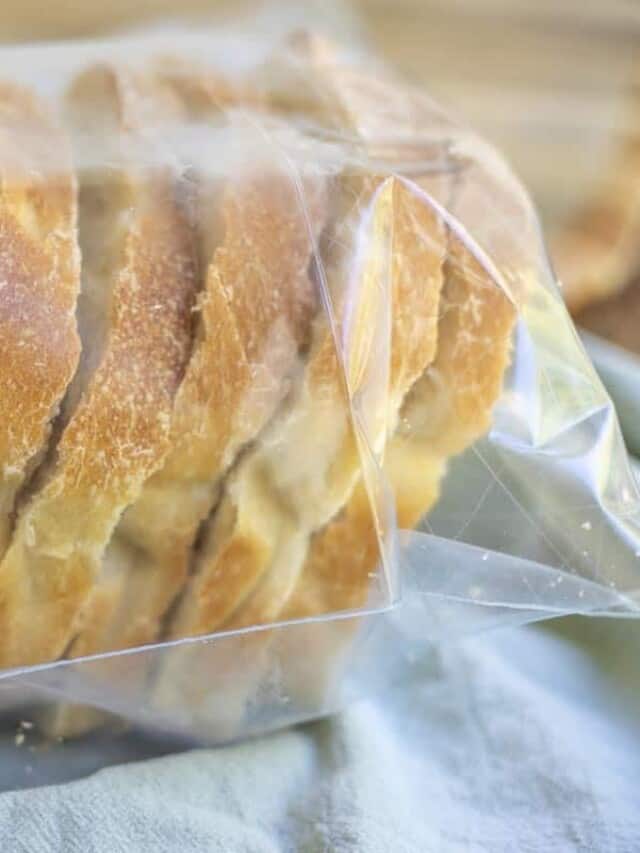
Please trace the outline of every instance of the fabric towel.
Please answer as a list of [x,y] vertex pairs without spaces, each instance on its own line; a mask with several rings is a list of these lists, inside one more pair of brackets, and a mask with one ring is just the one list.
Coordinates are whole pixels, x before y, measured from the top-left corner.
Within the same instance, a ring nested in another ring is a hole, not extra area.
[[[25,790],[8,791],[0,795],[0,849],[9,853],[49,853],[53,851],[111,853],[152,851],[274,853],[278,851],[367,851],[371,853],[447,851],[537,851],[635,851],[640,843],[640,625],[634,622],[573,618],[534,628],[508,629],[435,650],[420,663],[411,682],[380,696],[356,704],[334,718],[218,750],[200,749],[104,769],[83,780]],[[10,740],[0,755],[4,788],[37,782],[36,761],[55,763],[60,778],[72,774],[78,745],[62,745],[41,756],[29,752],[29,734],[19,750]],[[151,750],[130,738],[133,759]],[[112,760],[124,760],[122,740]],[[25,776],[24,764],[31,761],[31,774]]]

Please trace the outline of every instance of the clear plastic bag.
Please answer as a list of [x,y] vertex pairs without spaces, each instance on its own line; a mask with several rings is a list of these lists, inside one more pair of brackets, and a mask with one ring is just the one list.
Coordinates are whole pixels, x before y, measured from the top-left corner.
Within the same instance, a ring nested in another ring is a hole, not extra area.
[[[318,716],[398,679],[431,644],[490,627],[574,612],[634,616],[638,611],[640,536],[638,493],[611,404],[582,349],[554,284],[530,199],[496,152],[419,91],[407,87],[376,61],[304,32],[262,39],[254,31],[150,36],[62,48],[23,48],[0,55],[1,115],[5,284],[0,293],[5,369],[0,379],[4,511],[0,587],[0,708],[32,706],[46,731],[67,736],[92,729],[111,712],[146,726],[220,742]],[[40,93],[32,102],[18,84]]]

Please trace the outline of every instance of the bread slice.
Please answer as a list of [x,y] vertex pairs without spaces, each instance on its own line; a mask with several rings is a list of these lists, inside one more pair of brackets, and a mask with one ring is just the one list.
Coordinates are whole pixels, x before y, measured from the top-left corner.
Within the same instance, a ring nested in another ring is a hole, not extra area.
[[0,88],[0,534],[0,560],[8,547],[18,495],[46,450],[54,420],[78,362],[80,343],[76,328],[75,309],[80,286],[80,261],[77,237],[77,189],[68,139],[33,94],[17,86],[1,83]]
[[83,289],[79,311],[83,349],[80,367],[64,406],[59,442],[38,476],[37,486],[20,513],[11,543],[0,566],[1,624],[0,666],[30,665],[59,657],[76,632],[78,616],[100,572],[104,551],[122,511],[136,499],[144,482],[159,467],[168,449],[173,402],[191,350],[193,304],[198,280],[193,223],[172,169],[153,166],[153,144],[146,119],[154,94],[144,80],[106,66],[90,70],[76,80],[70,94],[75,139],[79,147],[78,158],[94,158],[95,169],[88,166],[81,178],[80,236],[83,253]]

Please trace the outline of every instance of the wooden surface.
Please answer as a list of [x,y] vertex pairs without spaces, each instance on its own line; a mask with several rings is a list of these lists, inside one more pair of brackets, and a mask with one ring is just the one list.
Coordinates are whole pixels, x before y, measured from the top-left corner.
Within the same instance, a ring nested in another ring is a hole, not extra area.
[[[341,4],[317,2],[293,5],[295,21],[323,22],[339,31],[352,31],[340,23],[359,16],[362,31],[385,56],[408,76],[426,87],[502,148],[534,193],[547,221],[555,224],[580,202],[600,172],[617,134],[629,132],[623,97],[635,65],[640,66],[640,0],[394,0],[355,0],[349,12]],[[250,8],[247,0],[137,0],[58,0],[54,4],[35,0],[2,0],[0,7],[0,38],[7,42],[84,36],[111,31],[133,24],[209,18],[213,15]]]
[[624,97],[636,64],[640,65],[640,3],[576,2],[569,0],[492,0],[457,2],[432,0],[419,4],[402,1],[394,6],[394,14],[385,14],[381,3],[371,3],[371,34],[387,55],[409,75],[428,86],[439,98],[455,107],[473,125],[502,148],[533,191],[548,221],[560,220],[583,199],[607,159],[616,136],[629,130]]

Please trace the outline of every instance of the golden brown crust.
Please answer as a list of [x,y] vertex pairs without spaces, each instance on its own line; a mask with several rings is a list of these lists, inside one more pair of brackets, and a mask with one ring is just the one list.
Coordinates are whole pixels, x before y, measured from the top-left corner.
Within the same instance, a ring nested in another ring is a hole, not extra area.
[[80,284],[80,263],[77,236],[77,193],[68,144],[64,135],[30,93],[18,87],[0,84],[0,523],[0,559],[7,548],[16,496],[48,443],[53,418],[76,368],[80,347],[74,311]]
[[[9,550],[0,566],[0,618],[3,640],[0,650],[0,665],[9,666],[42,662],[59,656],[73,635],[76,618],[99,572],[103,553],[121,511],[135,499],[144,481],[160,464],[168,448],[170,417],[175,396],[191,346],[191,311],[197,282],[192,227],[179,199],[174,178],[168,171],[146,176],[133,174],[130,163],[124,162],[120,179],[122,244],[106,274],[111,291],[104,342],[95,367],[84,379],[53,456],[42,475],[40,486],[21,511]],[[123,123],[129,133],[136,122],[134,81],[129,80],[126,105],[116,96],[114,114],[125,108]],[[117,95],[126,84],[118,73],[107,68],[97,73],[111,77],[107,87]],[[101,263],[94,258],[95,272]]]

